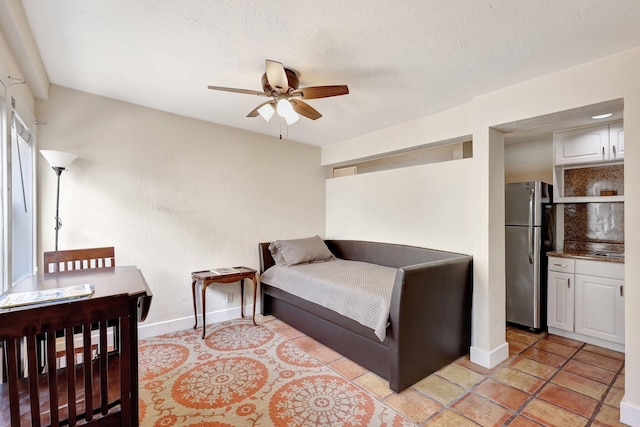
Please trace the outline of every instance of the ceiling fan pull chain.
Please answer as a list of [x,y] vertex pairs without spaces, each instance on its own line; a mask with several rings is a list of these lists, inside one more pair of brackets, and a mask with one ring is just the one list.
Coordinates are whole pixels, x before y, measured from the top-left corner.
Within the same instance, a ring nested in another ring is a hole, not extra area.
[[289,136],[288,134],[289,126],[286,122],[284,118],[280,118],[279,125],[280,123],[280,132],[279,139],[282,140],[283,138],[283,125],[285,125],[286,126],[285,137],[287,140]]

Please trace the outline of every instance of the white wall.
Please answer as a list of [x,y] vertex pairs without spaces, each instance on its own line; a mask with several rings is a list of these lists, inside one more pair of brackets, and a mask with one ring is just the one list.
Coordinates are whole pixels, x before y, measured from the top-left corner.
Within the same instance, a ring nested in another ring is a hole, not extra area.
[[473,248],[472,242],[464,238],[472,233],[474,223],[469,214],[473,211],[473,196],[465,187],[471,177],[470,158],[461,160],[409,167],[327,180],[327,237],[332,238],[378,241],[428,247],[462,253],[471,253]]
[[[17,60],[10,47],[3,33],[0,30],[0,72],[4,73],[4,77],[8,80],[8,76],[19,79],[26,80],[26,78],[19,66]],[[18,104],[24,104],[17,106],[32,113],[34,110],[34,99],[30,84],[15,84],[11,86],[12,94],[19,100]]]
[[358,159],[366,159],[382,153],[388,153],[422,145],[460,138],[460,142],[470,140],[462,137],[471,135],[473,131],[472,112],[471,104],[465,104],[430,116],[418,118],[414,120],[344,141],[327,145],[322,147],[322,165],[334,165],[348,163]]
[[[37,103],[37,118],[48,123],[40,127],[39,148],[72,152],[80,156],[61,177],[60,217],[64,223],[59,235],[59,249],[115,245],[117,265],[136,265],[141,269],[154,295],[149,316],[140,333],[161,322],[171,322],[154,331],[180,329],[193,326],[190,272],[214,267],[243,265],[258,268],[258,242],[279,238],[304,237],[325,232],[325,210],[324,177],[320,162],[320,148],[290,142],[196,120],[52,85],[49,100]],[[39,154],[39,253],[54,249],[55,174]],[[226,304],[224,294],[230,285],[210,286],[207,311],[220,311],[235,307],[239,312],[239,285],[234,286],[236,294],[233,304]]]
[[[324,165],[338,164],[423,144],[473,134],[473,157],[467,164],[470,170],[456,186],[470,194],[465,203],[473,202],[473,209],[464,213],[474,225],[470,234],[464,237],[453,222],[447,221],[425,225],[423,235],[449,232],[452,240],[448,246],[464,247],[473,241],[474,271],[473,345],[471,359],[485,365],[493,365],[507,356],[504,332],[504,198],[505,164],[504,137],[490,127],[616,99],[624,98],[625,152],[625,244],[626,257],[625,272],[627,287],[625,296],[626,356],[626,378],[640,378],[640,311],[636,309],[640,303],[640,249],[640,187],[631,184],[640,182],[640,128],[640,80],[636,76],[640,66],[640,47],[629,51],[506,88],[475,98],[468,104],[427,117],[418,119],[360,137],[323,147],[322,160]],[[327,229],[333,238],[340,238],[351,229],[361,230],[355,215],[342,217],[333,213],[339,209],[349,212],[366,211],[371,207],[362,203],[361,197],[354,197],[351,205],[346,197],[335,198],[332,182],[327,188]],[[396,216],[380,216],[367,224],[368,228],[389,240],[394,238],[403,239],[408,235],[413,224],[407,220],[408,212],[399,212]],[[640,381],[627,381],[621,409],[622,420],[633,425],[640,425]],[[368,183],[357,188],[362,193],[376,193],[377,180],[367,177]],[[458,209],[467,207],[443,204],[443,216],[459,217]],[[396,189],[402,192],[407,182],[401,180]],[[419,217],[426,214],[425,209],[412,212]],[[385,193],[393,192],[393,186],[386,186]],[[333,206],[334,199],[339,200],[342,206]],[[436,165],[425,165],[435,171]],[[440,181],[446,185],[444,173]],[[444,166],[443,172],[452,166]]]

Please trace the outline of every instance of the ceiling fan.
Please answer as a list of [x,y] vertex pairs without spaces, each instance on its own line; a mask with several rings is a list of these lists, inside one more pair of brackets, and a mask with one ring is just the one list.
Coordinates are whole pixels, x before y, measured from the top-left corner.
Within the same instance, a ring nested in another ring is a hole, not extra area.
[[295,123],[301,115],[312,120],[319,119],[323,115],[302,100],[331,97],[348,94],[350,89],[345,85],[313,86],[299,89],[299,79],[296,72],[283,67],[282,63],[266,59],[266,70],[262,77],[263,92],[251,90],[213,86],[208,86],[208,89],[254,95],[271,98],[270,100],[259,105],[249,113],[246,117],[255,117],[259,115],[268,122],[276,111],[289,125]]

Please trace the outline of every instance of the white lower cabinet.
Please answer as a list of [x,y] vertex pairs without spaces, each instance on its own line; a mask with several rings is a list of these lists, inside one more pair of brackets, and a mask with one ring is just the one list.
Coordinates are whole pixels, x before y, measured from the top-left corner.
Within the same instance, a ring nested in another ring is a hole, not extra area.
[[548,316],[547,321],[549,332],[617,350],[624,352],[624,264],[577,259],[549,257],[548,288]]
[[574,274],[549,271],[548,276],[548,297],[547,322],[548,326],[572,332],[574,331]]
[[624,345],[624,281],[615,279],[575,274],[575,332],[618,343]]

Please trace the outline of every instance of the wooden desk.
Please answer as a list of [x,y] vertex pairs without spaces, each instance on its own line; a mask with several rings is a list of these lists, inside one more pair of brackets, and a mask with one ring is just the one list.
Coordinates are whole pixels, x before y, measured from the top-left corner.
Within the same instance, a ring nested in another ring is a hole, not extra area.
[[206,319],[206,288],[213,283],[231,283],[240,282],[241,290],[241,317],[244,317],[244,279],[251,279],[253,282],[253,309],[252,320],[254,325],[256,325],[255,319],[255,315],[257,291],[257,281],[256,270],[245,267],[233,267],[238,271],[233,273],[225,274],[220,274],[214,273],[209,270],[192,272],[192,292],[195,320],[194,329],[197,329],[196,283],[201,283],[202,316],[203,329],[202,338],[205,339]]
[[[115,296],[127,296],[129,300],[129,312],[131,319],[145,320],[149,310],[152,294],[141,272],[135,267],[116,267],[104,269],[75,271],[29,276],[17,283],[8,293],[26,292],[56,288],[84,283],[94,284],[95,291],[90,299],[105,299]],[[131,422],[125,424],[138,425],[138,345],[137,322],[132,321],[129,328],[130,334],[129,344],[130,348],[130,361],[129,368],[131,384]],[[37,307],[41,307],[45,304],[17,307],[9,309],[0,309],[0,323],[11,318],[16,329],[28,328],[30,320],[30,311]],[[54,302],[46,305],[60,305],[60,310],[73,310],[75,304],[85,299]],[[59,315],[64,317],[64,312]]]

